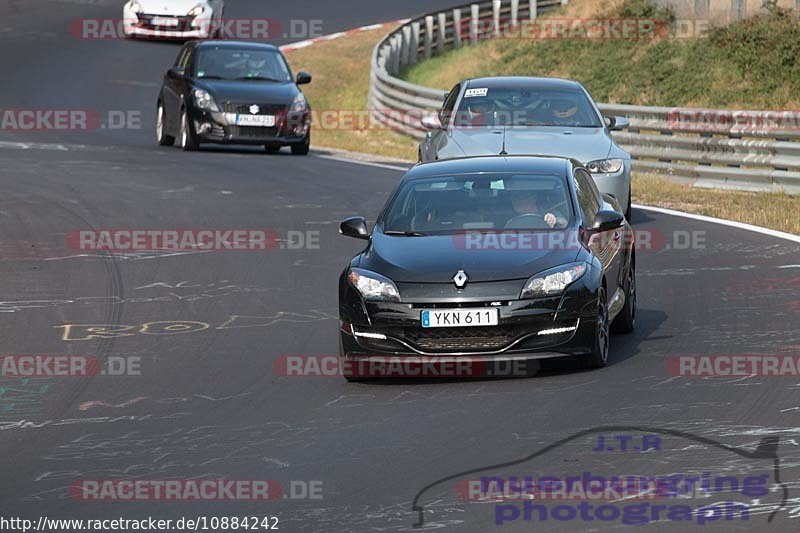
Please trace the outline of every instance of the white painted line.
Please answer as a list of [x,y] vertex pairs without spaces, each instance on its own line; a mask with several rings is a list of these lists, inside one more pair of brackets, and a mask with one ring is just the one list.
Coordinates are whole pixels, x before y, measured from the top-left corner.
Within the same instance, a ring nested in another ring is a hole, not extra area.
[[706,222],[708,222],[762,234],[777,238],[791,241],[796,243],[800,243],[800,236],[749,224],[706,216],[682,212],[664,208],[647,206],[636,204],[631,204],[635,208],[675,216]]
[[328,155],[314,155],[318,158],[353,164],[400,171],[406,172],[410,167],[405,167],[373,162]]

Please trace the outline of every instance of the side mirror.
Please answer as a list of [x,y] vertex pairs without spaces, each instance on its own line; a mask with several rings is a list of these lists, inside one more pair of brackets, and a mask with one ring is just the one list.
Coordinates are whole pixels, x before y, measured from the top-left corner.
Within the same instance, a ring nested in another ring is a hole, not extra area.
[[618,211],[606,210],[600,210],[596,215],[595,220],[590,229],[591,232],[596,233],[613,230],[621,227],[624,223],[624,215]]
[[611,131],[621,131],[629,127],[630,125],[629,121],[625,117],[619,116],[604,116],[605,123]]
[[429,114],[422,117],[421,122],[423,128],[430,131],[443,129],[443,126],[439,117],[437,114]]
[[180,80],[181,79],[185,79],[185,69],[182,67],[171,67],[167,72],[167,76],[172,79]]
[[296,79],[296,84],[298,85],[307,84],[311,83],[312,79],[312,75],[309,73],[302,71],[297,74]]
[[369,239],[370,235],[367,226],[366,220],[362,217],[352,217],[345,220],[340,224],[339,233],[345,236],[361,239]]

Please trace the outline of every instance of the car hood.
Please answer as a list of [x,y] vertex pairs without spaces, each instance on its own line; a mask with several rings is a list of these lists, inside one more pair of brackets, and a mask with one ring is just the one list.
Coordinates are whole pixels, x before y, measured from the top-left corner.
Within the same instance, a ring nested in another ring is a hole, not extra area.
[[196,79],[195,86],[208,90],[219,104],[225,102],[247,104],[276,104],[289,105],[300,91],[293,82],[236,81],[220,80],[208,80]]
[[452,140],[467,156],[480,155],[498,155],[504,150],[511,155],[548,155],[574,158],[583,163],[608,157],[613,144],[604,128],[531,127],[531,128],[514,127],[498,128],[463,128],[452,130]]
[[526,250],[499,249],[489,244],[494,241],[484,240],[487,249],[469,249],[465,244],[465,234],[454,235],[415,237],[389,236],[375,231],[370,245],[358,262],[359,267],[377,272],[399,283],[452,283],[453,276],[460,270],[464,270],[472,282],[524,279],[550,268],[574,261],[578,253],[573,247],[563,246],[556,249],[531,250],[529,245]]
[[138,0],[143,12],[147,14],[151,14],[183,16],[187,14],[192,8],[201,3],[207,5],[207,3],[200,0]]

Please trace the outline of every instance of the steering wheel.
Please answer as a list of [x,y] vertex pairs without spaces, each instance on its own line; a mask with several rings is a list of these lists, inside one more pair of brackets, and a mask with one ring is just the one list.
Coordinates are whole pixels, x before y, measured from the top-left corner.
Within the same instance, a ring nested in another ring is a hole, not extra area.
[[530,213],[518,215],[512,218],[505,224],[505,228],[518,229],[542,229],[551,227],[545,222],[543,215]]

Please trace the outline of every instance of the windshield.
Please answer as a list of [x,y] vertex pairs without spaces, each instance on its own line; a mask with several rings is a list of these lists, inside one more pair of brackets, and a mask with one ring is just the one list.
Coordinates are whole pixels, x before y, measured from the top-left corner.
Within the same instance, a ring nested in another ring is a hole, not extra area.
[[498,229],[537,230],[560,229],[568,227],[573,215],[565,178],[553,175],[517,174],[474,175],[446,176],[410,181],[403,185],[385,211],[383,219],[383,232],[388,234],[411,235],[449,234],[465,230]]
[[455,120],[455,126],[463,127],[510,126],[602,127],[601,122],[585,93],[576,89],[562,89],[527,87],[484,88],[471,87],[466,91],[459,105]]
[[282,55],[277,51],[272,50],[238,49],[226,47],[204,47],[198,50],[194,67],[197,78],[212,79],[269,81],[286,82],[292,81],[291,72]]

